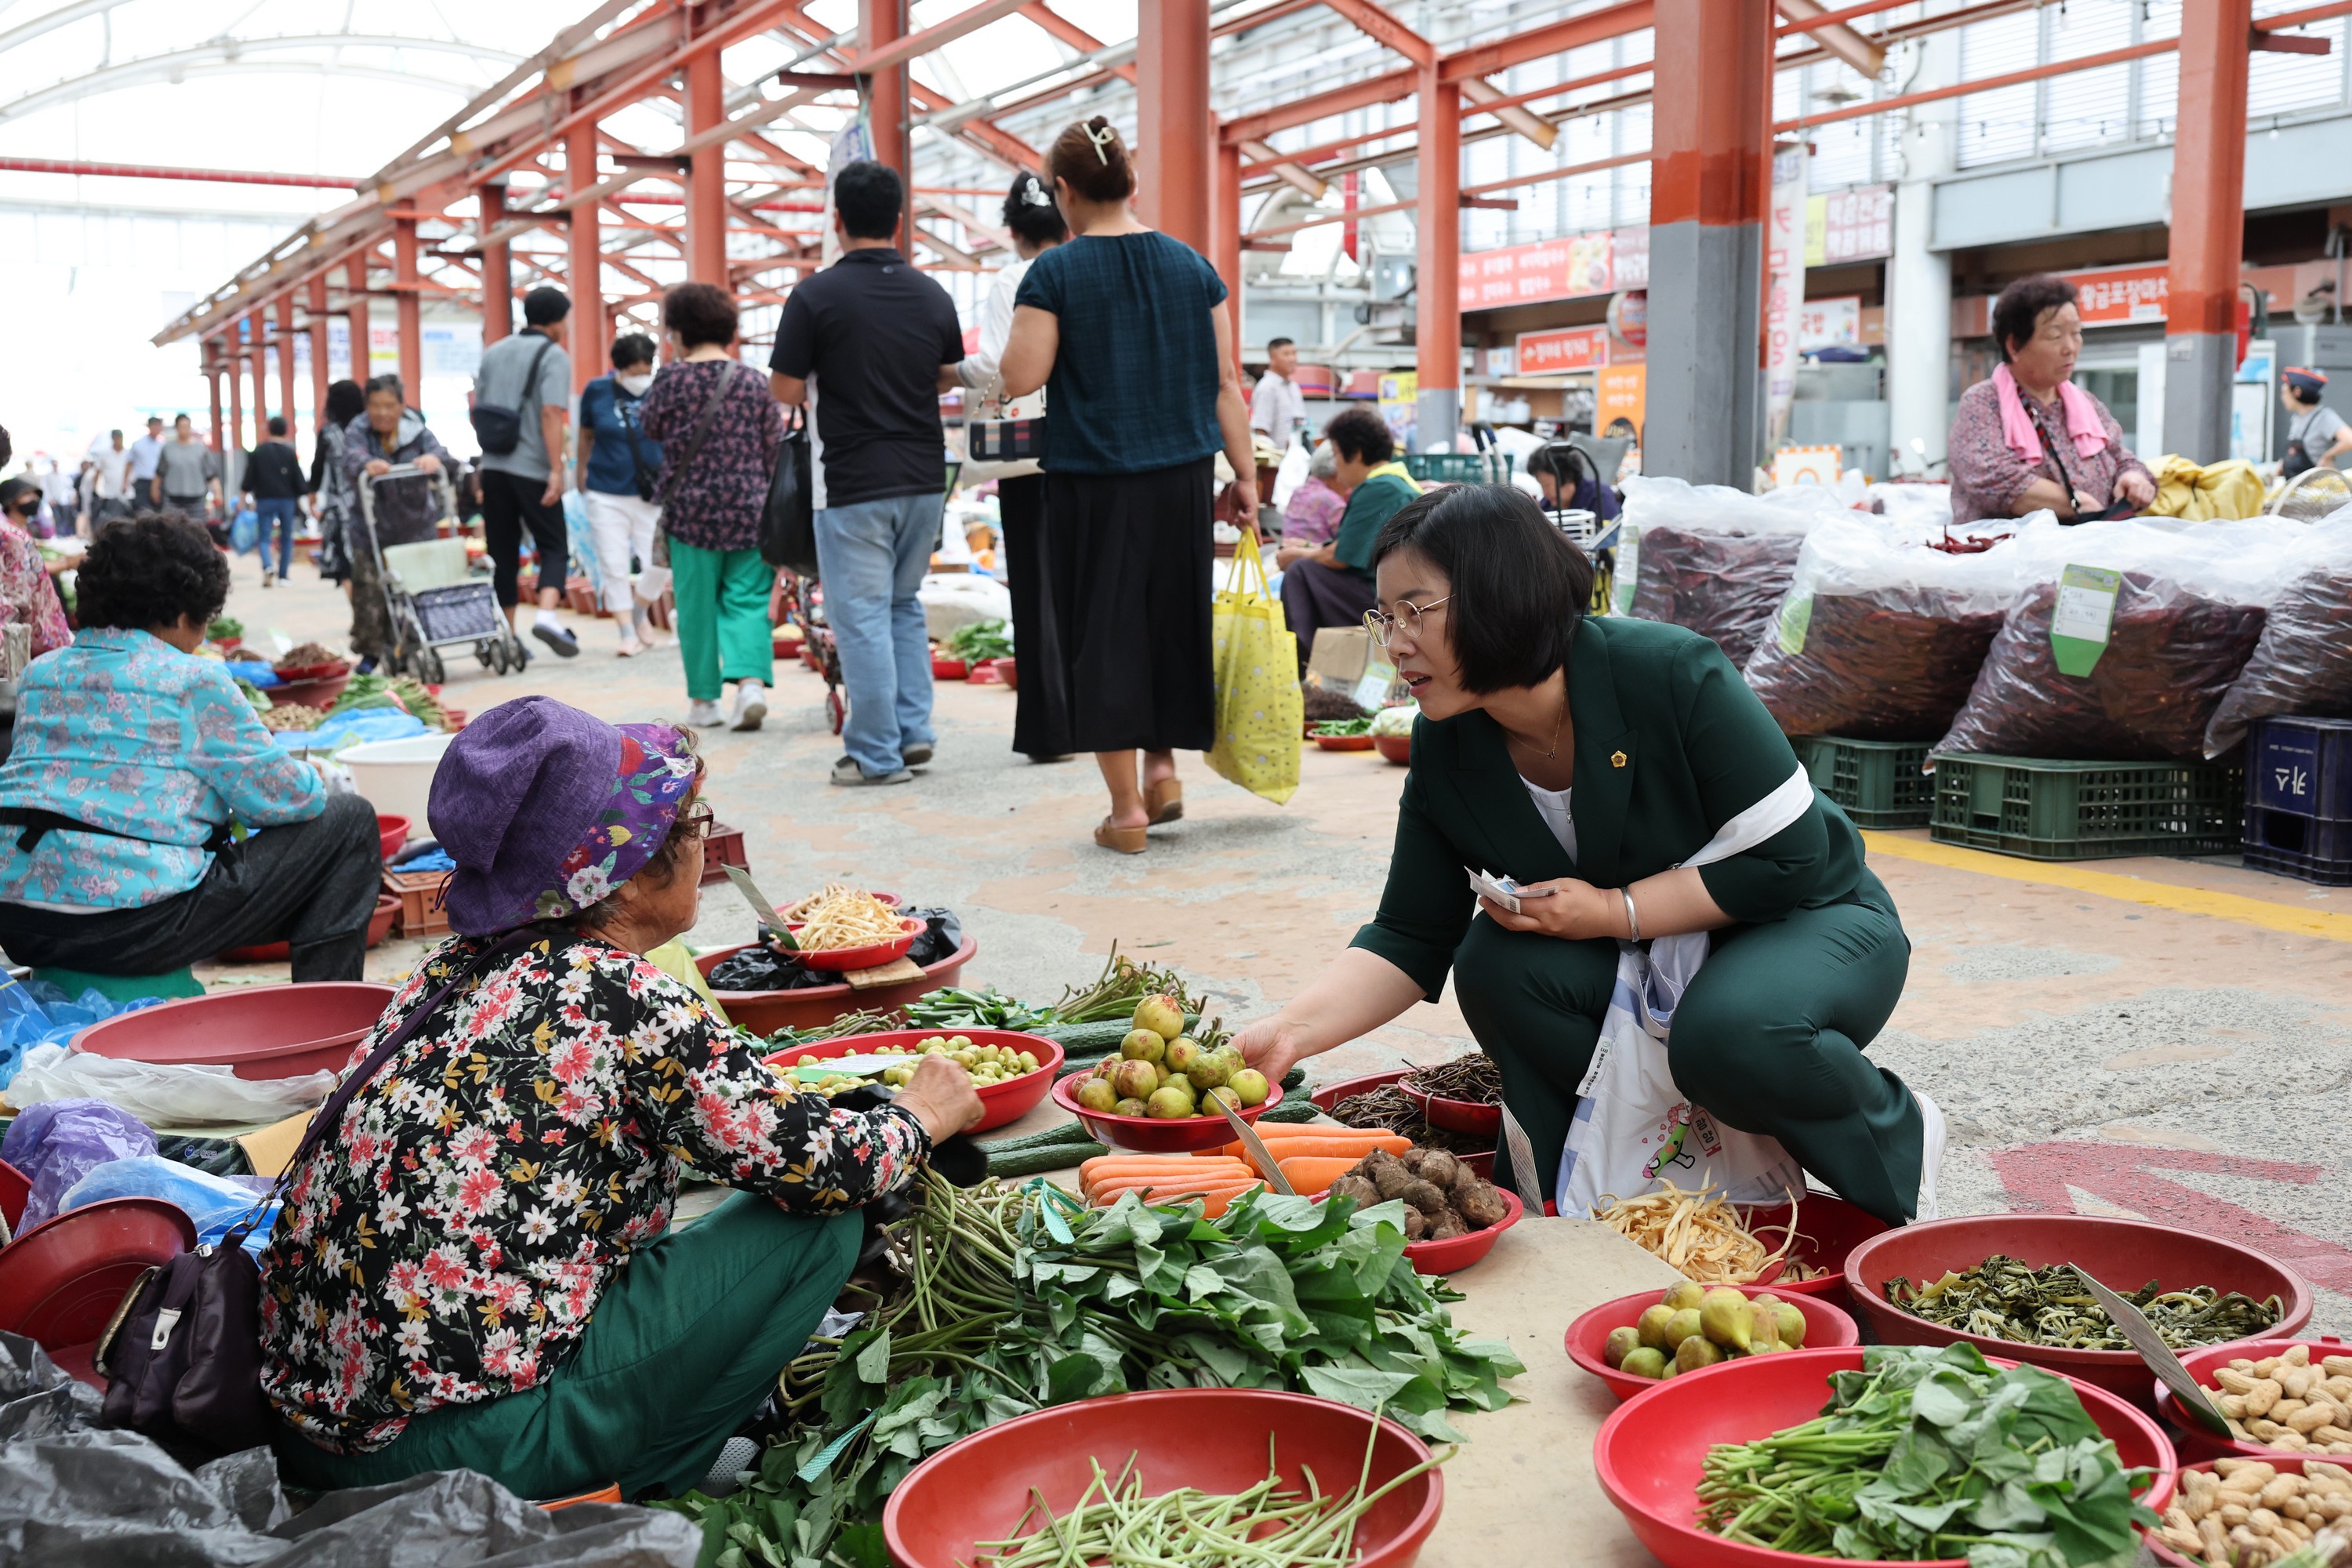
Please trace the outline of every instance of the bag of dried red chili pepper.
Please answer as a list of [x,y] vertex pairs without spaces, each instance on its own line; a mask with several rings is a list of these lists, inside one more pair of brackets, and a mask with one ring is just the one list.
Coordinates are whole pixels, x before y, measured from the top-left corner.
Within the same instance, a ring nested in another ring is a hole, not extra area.
[[2008,541],[1981,552],[1955,554],[1930,547],[1928,530],[1841,518],[1827,521],[1807,535],[1789,593],[1746,668],[1747,679],[1786,733],[1875,741],[1934,741],[1944,734],[1968,696],[1990,644],[2027,574],[2022,552]]
[[2300,568],[2270,605],[2267,621],[2253,653],[2215,711],[2204,736],[2205,755],[2215,758],[2240,746],[2253,721],[2278,714],[2352,718],[2352,507],[2347,507],[2310,529]]
[[1693,486],[1678,479],[1645,477],[1627,480],[1618,570],[1622,613],[1686,626],[1714,639],[1736,666],[1744,664],[1772,620],[1794,572],[1805,535],[1826,518],[1849,514],[1833,493],[1815,486],[1753,496],[1720,486]]

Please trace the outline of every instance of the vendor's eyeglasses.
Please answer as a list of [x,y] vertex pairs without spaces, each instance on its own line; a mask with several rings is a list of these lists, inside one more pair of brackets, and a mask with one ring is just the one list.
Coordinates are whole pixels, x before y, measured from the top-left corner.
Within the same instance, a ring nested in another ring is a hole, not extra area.
[[1386,648],[1399,631],[1416,641],[1421,635],[1423,616],[1450,603],[1450,595],[1423,605],[1418,605],[1408,600],[1401,600],[1396,603],[1394,616],[1376,608],[1367,611],[1363,618],[1364,626],[1379,647]]
[[698,840],[708,839],[715,822],[715,813],[709,804],[698,802],[679,814],[676,825],[677,829]]

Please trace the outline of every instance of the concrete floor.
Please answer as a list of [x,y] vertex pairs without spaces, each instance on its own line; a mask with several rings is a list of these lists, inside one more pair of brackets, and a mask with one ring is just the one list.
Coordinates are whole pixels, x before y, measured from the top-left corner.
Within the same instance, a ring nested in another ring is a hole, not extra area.
[[[2216,861],[2139,859],[2058,868],[1932,846],[1923,831],[1871,836],[1871,862],[1896,898],[1915,945],[1908,992],[1872,1055],[1936,1097],[1951,1121],[1940,1198],[1945,1215],[2034,1208],[2139,1215],[2241,1238],[2292,1261],[2321,1289],[2316,1328],[2352,1333],[2352,1149],[2325,1129],[2352,1125],[2352,889],[2325,890]],[[1087,837],[1104,805],[1090,762],[1034,766],[1009,751],[1013,694],[1001,688],[940,687],[938,761],[911,785],[842,791],[825,782],[840,746],[829,732],[817,676],[780,665],[767,727],[756,733],[702,732],[719,818],[745,829],[751,869],[778,900],[840,878],[956,908],[982,947],[965,979],[1041,1004],[1097,975],[1110,946],[1178,969],[1224,1005],[1228,1024],[1253,1017],[1294,994],[1368,915],[1381,889],[1402,770],[1369,754],[1307,751],[1294,799],[1272,806],[1181,758],[1188,814],[1133,859],[1097,849]],[[559,696],[615,721],[682,720],[687,705],[675,648],[620,662],[612,623],[572,619],[584,651],[568,662],[546,653],[514,679],[453,665],[444,701],[474,713],[530,690]],[[342,646],[344,603],[308,574],[265,595],[243,557],[229,609],[259,642],[272,630]],[[1452,996],[1317,1063],[1330,1077],[1458,1055],[1472,1044]],[[722,887],[707,890],[695,944],[747,940],[754,920]],[[404,972],[419,950],[395,942],[372,955],[373,972]],[[215,983],[282,977],[283,965],[222,972]]]

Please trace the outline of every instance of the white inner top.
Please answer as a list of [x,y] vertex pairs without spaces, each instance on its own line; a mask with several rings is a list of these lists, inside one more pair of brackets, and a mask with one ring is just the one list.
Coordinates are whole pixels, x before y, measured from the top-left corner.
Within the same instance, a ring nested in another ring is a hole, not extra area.
[[1577,835],[1570,810],[1571,788],[1554,791],[1545,789],[1522,777],[1521,781],[1548,826],[1572,860],[1577,857]]

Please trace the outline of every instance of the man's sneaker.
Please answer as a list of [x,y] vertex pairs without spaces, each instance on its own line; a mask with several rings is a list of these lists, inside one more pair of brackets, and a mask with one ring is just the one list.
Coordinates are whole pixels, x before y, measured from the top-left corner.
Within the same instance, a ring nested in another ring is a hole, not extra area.
[[690,704],[688,723],[690,727],[709,728],[716,727],[726,721],[719,705],[715,700],[695,700]]
[[865,773],[854,758],[844,756],[835,763],[830,775],[832,784],[843,786],[862,786],[902,784],[912,781],[914,775],[904,768],[887,774],[871,775]]
[[1914,1222],[1924,1222],[1937,1219],[1937,1179],[1947,1142],[1948,1129],[1945,1116],[1933,1100],[1923,1091],[1913,1089],[1912,1093],[1921,1110],[1923,1122],[1923,1146],[1919,1184]]
[[741,732],[759,730],[768,710],[763,685],[756,680],[745,679],[738,682],[730,724],[731,729]]
[[934,753],[933,745],[923,743],[904,748],[902,754],[905,764],[909,767],[923,766],[930,762]]
[[579,650],[576,639],[569,630],[560,626],[550,626],[544,623],[533,623],[532,635],[564,658],[575,658]]

